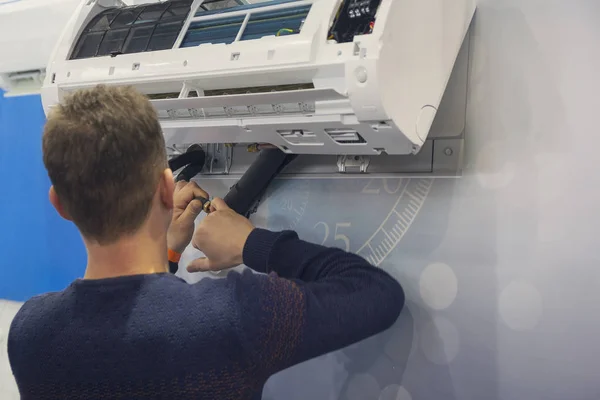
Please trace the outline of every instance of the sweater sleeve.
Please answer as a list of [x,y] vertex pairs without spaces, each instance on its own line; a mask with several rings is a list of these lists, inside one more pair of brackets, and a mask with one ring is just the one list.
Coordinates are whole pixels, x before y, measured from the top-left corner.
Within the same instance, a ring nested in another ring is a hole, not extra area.
[[251,234],[244,249],[244,263],[253,270],[267,274],[254,274],[250,271],[230,277],[235,281],[237,301],[241,308],[241,333],[250,347],[250,351],[264,379],[281,370],[304,361],[347,346],[385,330],[395,322],[404,304],[404,293],[399,283],[384,271],[373,266],[357,255],[334,248],[329,248],[300,240],[294,231],[273,232],[256,228]]

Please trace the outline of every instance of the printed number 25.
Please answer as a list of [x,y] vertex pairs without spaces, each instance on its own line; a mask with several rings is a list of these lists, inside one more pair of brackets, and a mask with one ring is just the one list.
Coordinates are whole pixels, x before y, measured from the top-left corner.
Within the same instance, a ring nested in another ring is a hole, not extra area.
[[[335,227],[334,236],[334,241],[340,241],[344,243],[343,249],[346,251],[350,251],[350,242],[349,238],[345,234],[341,233],[341,230],[347,228],[351,228],[351,222],[345,222],[343,223],[336,223]],[[330,234],[330,228],[326,222],[320,221],[313,227],[316,228],[319,226],[323,226],[324,230],[324,237],[321,243],[323,246],[327,241]]]

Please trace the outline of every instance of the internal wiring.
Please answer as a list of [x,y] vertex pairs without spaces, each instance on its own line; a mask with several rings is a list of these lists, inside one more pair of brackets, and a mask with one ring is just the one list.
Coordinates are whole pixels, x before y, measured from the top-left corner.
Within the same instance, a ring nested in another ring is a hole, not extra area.
[[276,34],[276,36],[281,36],[282,31],[283,32],[293,34],[295,30],[287,28],[282,28],[284,29],[279,29]]

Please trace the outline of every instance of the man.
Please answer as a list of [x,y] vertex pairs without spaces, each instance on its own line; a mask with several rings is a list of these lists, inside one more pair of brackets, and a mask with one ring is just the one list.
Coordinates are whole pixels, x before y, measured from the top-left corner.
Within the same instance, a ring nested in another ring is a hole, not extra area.
[[[50,113],[43,135],[43,158],[51,181],[50,200],[61,216],[73,222],[80,231],[89,256],[85,275],[60,292],[37,296],[25,303],[13,321],[8,340],[9,360],[23,399],[259,399],[265,380],[282,369],[362,340],[392,326],[403,306],[405,296],[399,284],[384,272],[372,266],[355,254],[304,242],[293,232],[273,232],[253,227],[250,221],[232,211],[221,199],[213,199],[213,211],[200,222],[194,234],[194,222],[202,207],[197,198],[209,195],[193,183],[174,183],[172,171],[167,168],[165,144],[157,116],[147,98],[130,88],[98,87],[74,93]],[[224,279],[205,279],[192,285],[167,272],[169,259],[175,262],[190,241],[207,256],[190,263],[188,271],[219,270],[243,263],[254,271],[232,272]]]

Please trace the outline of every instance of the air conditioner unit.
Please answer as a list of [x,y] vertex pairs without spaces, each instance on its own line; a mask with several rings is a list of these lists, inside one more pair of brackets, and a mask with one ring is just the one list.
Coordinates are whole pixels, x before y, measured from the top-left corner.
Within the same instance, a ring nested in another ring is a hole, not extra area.
[[65,27],[79,4],[81,0],[0,0],[0,89],[5,90],[5,96],[15,96],[39,93],[44,80],[46,67],[53,49],[58,41]]
[[[193,144],[201,144],[208,153],[206,175],[239,175],[252,160],[254,148],[277,147],[286,153],[303,155],[295,164],[296,172],[321,176],[343,173],[434,173],[435,148],[429,136],[445,92],[451,87],[460,104],[457,109],[452,103],[447,107],[462,119],[466,82],[467,33],[475,11],[475,0],[273,0],[249,4],[236,0],[173,0],[126,6],[118,0],[88,0],[79,4],[51,56],[42,92],[43,105],[46,112],[69,92],[94,85],[132,85],[149,96],[159,115],[169,151],[175,155]],[[457,174],[463,137],[450,150],[438,148],[452,159],[443,169],[451,175]],[[457,78],[449,84],[453,71]]]

